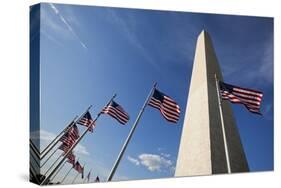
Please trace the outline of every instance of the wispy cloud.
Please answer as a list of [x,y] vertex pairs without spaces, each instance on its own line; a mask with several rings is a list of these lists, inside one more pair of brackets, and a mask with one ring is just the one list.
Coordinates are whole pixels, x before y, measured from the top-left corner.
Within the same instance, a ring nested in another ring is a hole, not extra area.
[[161,70],[161,68],[155,61],[151,55],[143,45],[139,39],[137,35],[136,29],[135,24],[136,26],[136,21],[132,14],[130,17],[130,20],[129,18],[125,19],[121,16],[116,13],[117,12],[112,9],[107,9],[109,15],[112,22],[113,21],[119,27],[127,38],[128,40],[139,52],[147,61],[149,63],[157,70]]
[[47,32],[43,29],[41,27],[40,34],[45,36],[46,38],[55,43],[59,46],[63,46],[63,44],[59,41],[55,39],[52,35],[48,34],[48,32]]
[[[75,20],[75,19],[70,17],[75,17],[75,15],[68,15],[69,18],[66,18],[54,4],[50,3],[48,4],[49,6],[51,11],[47,11],[47,9],[42,9],[41,14],[42,20],[41,34],[43,29],[43,34],[49,39],[56,43],[56,44],[60,44],[62,42],[58,42],[63,38],[66,39],[75,40],[80,44],[83,49],[88,50],[87,46],[82,40],[74,29],[71,24],[68,20]],[[47,31],[51,29],[53,33],[54,31],[58,37],[53,36],[53,34],[49,34]],[[51,38],[49,37],[52,36]]]
[[166,159],[168,158],[166,156],[170,156],[169,154],[159,154],[161,155],[155,154],[143,153],[138,156],[138,158],[134,158],[130,156],[127,157],[128,161],[129,161],[135,165],[137,166],[141,165],[145,167],[150,171],[153,172],[158,171],[156,172],[161,172],[167,170],[172,170],[173,164],[173,163],[170,159]]
[[141,165],[140,164],[139,160],[134,158],[130,156],[127,157],[127,158],[129,161],[137,166]]
[[264,45],[264,50],[262,54],[260,65],[259,70],[258,68],[259,73],[267,83],[273,83],[273,40],[271,36],[271,39],[266,41]]
[[78,41],[81,45],[83,48],[87,50],[88,49],[84,42],[81,39],[77,34],[69,23],[60,12],[56,7],[54,4],[51,3],[49,4],[51,8],[54,12],[60,19],[65,25],[68,29]]

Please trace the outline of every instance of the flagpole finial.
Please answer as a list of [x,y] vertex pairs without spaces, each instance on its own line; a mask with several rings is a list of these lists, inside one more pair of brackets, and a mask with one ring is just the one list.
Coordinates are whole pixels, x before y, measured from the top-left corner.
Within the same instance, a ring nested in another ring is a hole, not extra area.
[[93,105],[90,105],[87,110],[87,111],[91,109]]

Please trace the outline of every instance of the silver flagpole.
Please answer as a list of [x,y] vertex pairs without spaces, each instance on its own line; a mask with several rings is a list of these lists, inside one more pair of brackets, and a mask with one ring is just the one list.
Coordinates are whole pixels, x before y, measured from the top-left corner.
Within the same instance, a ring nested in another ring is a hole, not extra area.
[[[41,177],[43,177],[47,175],[47,174],[54,166],[57,162],[63,155],[62,153],[49,168],[45,173],[44,176]],[[75,123],[81,119],[88,111],[92,106],[91,104],[84,113],[80,115],[80,116],[76,122],[73,123]],[[56,143],[59,141],[58,139]]]
[[57,147],[53,152],[44,162],[40,167],[41,169],[43,167],[54,154],[54,152],[55,154],[57,150],[58,152],[59,147]]
[[33,151],[36,155],[39,160],[40,158],[40,153],[36,146],[34,144],[32,140],[30,139],[29,138],[30,145],[30,149],[33,150]]
[[[80,173],[79,171],[78,173],[73,180],[72,183],[73,184],[77,178]],[[85,163],[82,168],[83,168],[82,174],[84,177],[84,171]]]
[[[102,111],[103,110],[101,110],[93,121],[93,122],[94,123],[87,127],[87,128],[84,132],[78,139],[71,147],[66,153],[63,158],[53,170],[41,183],[40,185],[45,185],[48,180],[62,164],[66,158],[69,154],[73,150],[86,134],[90,129],[92,126],[97,120],[100,116]],[[116,96],[116,94],[113,95],[113,96],[107,104],[108,107],[108,105]]]
[[58,138],[65,132],[74,124],[75,120],[78,116],[74,116],[76,117],[68,124],[67,125],[56,137],[56,138],[53,139],[53,141],[51,141],[45,149],[41,152],[40,156],[40,160],[42,160],[54,147],[59,141],[59,139]]
[[[64,135],[62,135],[62,134],[70,129],[70,127],[81,119],[87,112],[88,111],[89,111],[92,106],[91,104],[86,110],[85,112],[84,110],[84,114],[83,112],[75,122],[75,119],[79,116],[77,116],[71,121],[72,123],[66,127],[65,128],[51,143],[48,145],[52,145],[50,149],[43,154],[44,151],[42,152],[43,156],[42,155],[41,160],[50,152],[59,141],[59,139],[58,138]],[[52,142],[56,142],[53,145],[51,144]],[[45,151],[48,146],[44,149]]]
[[142,115],[152,95],[153,94],[156,87],[157,83],[155,83],[152,88],[143,105],[132,127],[126,140],[124,143],[122,148],[119,154],[107,179],[107,181],[111,181],[120,162],[127,147],[137,126]]
[[63,164],[54,175],[51,179],[50,177],[50,181],[54,180],[54,179],[56,176],[64,166],[67,162],[66,160]]
[[227,172],[230,173],[231,173],[230,161],[229,159],[228,146],[225,132],[225,128],[223,115],[222,110],[222,105],[221,101],[220,92],[218,84],[218,80],[216,74],[215,75],[215,80],[216,84],[217,94],[219,105],[220,116],[222,129],[223,138],[224,144],[225,154],[227,166]]
[[72,185],[74,183],[80,173],[78,171],[77,174],[74,178],[72,182]]
[[42,177],[45,177],[47,174],[54,166],[57,162],[63,155],[64,154],[60,154],[59,156],[55,161],[47,170]]
[[[64,181],[72,169],[74,169],[75,164],[74,165],[72,165],[72,166],[64,177],[61,181],[61,183]],[[79,161],[79,158],[76,160]],[[66,160],[65,162],[67,162]],[[74,160],[74,164],[75,162]]]
[[64,177],[61,181],[62,184],[63,182],[69,174],[73,168],[73,166],[72,166]]
[[[91,169],[87,175],[87,178],[85,178],[84,183],[85,183],[87,179],[89,180],[88,181],[88,183],[90,178],[88,179],[88,178],[88,174],[91,173],[92,169]],[[84,173],[84,175],[85,175],[85,174]]]

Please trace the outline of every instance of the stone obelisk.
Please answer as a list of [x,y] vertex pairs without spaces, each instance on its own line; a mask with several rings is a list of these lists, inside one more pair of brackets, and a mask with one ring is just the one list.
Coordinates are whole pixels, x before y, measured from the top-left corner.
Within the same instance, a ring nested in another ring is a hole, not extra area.
[[206,31],[202,31],[198,37],[197,41],[191,80],[183,128],[180,143],[175,174],[175,176],[183,176],[206,175],[224,173],[245,172],[249,171],[247,160],[245,155],[231,107],[228,101],[221,101],[221,105],[222,113],[220,114],[218,91],[216,85],[215,74],[217,79],[223,81],[223,79],[212,42],[210,36]]

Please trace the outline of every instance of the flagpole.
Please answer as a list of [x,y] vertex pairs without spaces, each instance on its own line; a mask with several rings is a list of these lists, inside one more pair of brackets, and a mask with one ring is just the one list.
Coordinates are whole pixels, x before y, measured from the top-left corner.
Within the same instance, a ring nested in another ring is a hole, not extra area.
[[77,174],[73,180],[72,183],[73,184],[77,178],[80,173],[78,171]]
[[60,155],[59,156],[55,161],[48,169],[44,174],[42,177],[46,176],[47,174],[53,167],[62,156],[62,154]]
[[126,140],[123,145],[121,150],[119,154],[107,179],[107,181],[111,181],[120,162],[127,147],[137,126],[142,115],[152,95],[153,94],[156,87],[157,83],[154,83],[153,87],[150,92],[145,101],[134,123],[132,127]]
[[62,184],[63,182],[66,178],[73,168],[73,166],[72,166],[64,177],[61,181]]
[[59,148],[56,148],[53,152],[44,162],[40,167],[41,169],[43,167],[54,154]]
[[[70,122],[74,122],[69,126],[69,125],[65,127],[65,128],[52,142],[56,141],[55,142],[51,147],[41,158],[42,159],[50,152],[59,141],[59,140],[58,138],[62,136],[63,133],[69,130],[71,126],[81,119],[87,112],[88,111],[89,111],[92,106],[91,104],[86,110],[85,112],[84,110],[84,114],[83,112],[78,119],[78,120],[75,121],[75,119],[79,116],[77,116]],[[43,155],[43,152],[42,153]]]
[[40,158],[40,153],[36,146],[34,144],[32,140],[30,139],[29,139],[31,151],[32,149],[34,153],[35,153],[38,158],[39,160]]
[[35,164],[38,165],[36,166],[40,168],[40,165],[38,161],[32,154],[31,152],[30,154],[31,158],[35,161]]
[[91,169],[88,174],[87,174],[87,179],[86,178],[85,177],[84,184],[86,181],[88,178],[88,182],[89,182],[90,177],[89,179],[88,176],[89,173],[91,173],[92,169]]
[[[53,167],[61,157],[62,155],[63,157],[62,153],[56,160],[45,173],[44,176],[48,175],[47,174]],[[91,104],[84,113],[80,115],[80,116],[76,122],[73,123],[75,123],[81,119],[87,112],[92,106]],[[59,142],[59,138],[57,141],[48,152]],[[67,128],[66,130],[68,130]]]
[[[86,134],[90,129],[92,126],[97,120],[100,116],[102,111],[103,110],[101,110],[93,121],[93,122],[94,123],[87,127],[87,128],[84,132],[78,139],[71,147],[66,153],[63,158],[59,163],[49,175],[49,176],[44,179],[40,185],[44,185],[47,181],[47,179],[49,179],[62,164],[63,162],[69,154],[73,150]],[[113,96],[107,104],[107,106],[109,105],[116,96],[116,94],[113,95]]]
[[52,140],[48,145],[41,153],[40,155],[43,155],[42,157],[40,156],[40,160],[42,160],[54,147],[58,142],[59,140],[58,138],[65,132],[74,124],[75,120],[78,116],[76,115],[72,121],[69,122],[71,123],[68,123],[66,127]]
[[54,180],[54,179],[56,176],[64,166],[67,162],[66,160],[63,164],[54,175],[51,179],[50,177],[50,181]]
[[216,75],[215,73],[215,78],[217,93],[218,100],[219,106],[220,115],[222,131],[224,144],[225,155],[226,159],[227,167],[227,172],[230,173],[231,173],[230,161],[229,159],[228,146],[225,132],[225,128],[224,119],[222,111],[222,106],[220,94],[218,83],[218,80]]

